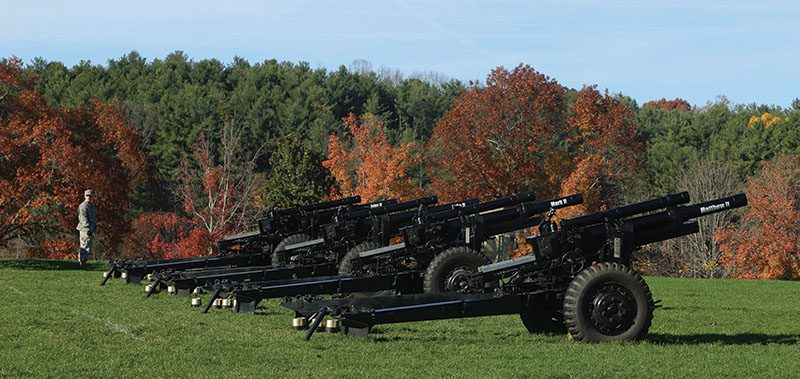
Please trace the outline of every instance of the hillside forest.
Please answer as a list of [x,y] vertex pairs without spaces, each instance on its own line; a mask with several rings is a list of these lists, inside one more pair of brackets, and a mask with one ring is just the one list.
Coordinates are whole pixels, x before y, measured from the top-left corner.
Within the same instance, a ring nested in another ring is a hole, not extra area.
[[[628,96],[589,84],[572,89],[528,65],[494,68],[483,79],[464,83],[433,72],[410,75],[358,61],[334,70],[311,68],[308,64],[269,60],[253,63],[238,57],[227,63],[213,59],[193,60],[179,50],[161,59],[147,59],[134,52],[100,65],[85,61],[71,67],[36,57],[27,63],[13,56],[0,61],[0,256],[74,259],[76,214],[84,188],[94,189],[99,221],[94,259],[129,257],[172,258],[214,254],[215,242],[226,235],[247,230],[269,209],[358,194],[366,201],[391,198],[408,199],[436,193],[442,202],[474,197],[486,200],[532,190],[542,199],[575,193],[584,193],[585,203],[559,213],[561,219],[674,192],[689,191],[694,202],[745,191],[750,207],[704,218],[699,234],[649,246],[636,255],[637,269],[649,274],[694,277],[800,279],[800,98],[787,108],[763,104],[731,104],[724,96],[699,106],[680,99],[656,99],[640,104]],[[526,253],[519,237],[512,254]]]

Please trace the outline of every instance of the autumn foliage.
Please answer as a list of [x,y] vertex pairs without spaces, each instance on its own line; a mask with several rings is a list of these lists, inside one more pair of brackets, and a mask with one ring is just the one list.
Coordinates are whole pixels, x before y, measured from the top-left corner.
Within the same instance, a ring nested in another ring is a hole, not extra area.
[[[565,218],[604,209],[619,201],[623,184],[642,167],[643,142],[637,131],[633,112],[617,98],[599,92],[595,86],[588,86],[579,91],[571,115],[567,117],[564,88],[554,80],[539,73],[528,66],[520,65],[510,72],[500,66],[488,76],[486,86],[475,85],[457,99],[452,108],[435,127],[429,146],[431,182],[436,194],[446,200],[474,197],[489,199],[526,191],[534,191],[540,199],[577,193],[584,194],[584,204],[559,211],[559,217]],[[513,254],[525,253],[525,246],[517,240],[519,247]]]
[[583,192],[585,201],[583,205],[560,212],[563,218],[606,208],[618,200],[622,184],[642,166],[643,142],[637,131],[633,112],[617,98],[599,92],[595,86],[587,86],[578,92],[571,115],[567,118],[563,88],[558,83],[527,66],[520,65],[510,72],[501,67],[490,73],[485,87],[475,85],[456,100],[454,106],[437,124],[429,146],[432,185],[438,195],[446,200],[472,197],[493,198],[533,190],[540,199]]
[[218,147],[214,149],[208,138],[201,134],[193,148],[192,160],[187,157],[182,158],[174,193],[181,204],[191,227],[179,240],[176,254],[183,257],[205,255],[215,253],[216,243],[226,235],[239,232],[250,226],[255,206],[255,194],[260,178],[254,171],[260,151],[250,158],[244,157],[241,149],[245,128],[232,121],[226,121],[220,130]]
[[35,88],[36,79],[22,74],[20,60],[12,59],[5,64],[0,64],[0,245],[6,245],[11,239],[22,238],[33,244],[32,254],[60,257],[76,252],[75,240],[71,238],[77,221],[77,208],[85,188],[94,188],[99,220],[96,248],[107,254],[115,251],[129,223],[124,216],[129,207],[131,191],[145,179],[146,158],[141,149],[141,135],[123,121],[121,107],[115,103],[105,104],[95,101],[76,109],[54,109]]
[[561,212],[562,217],[568,217],[606,209],[615,202],[622,191],[621,185],[634,173],[641,168],[642,160],[643,142],[636,129],[632,112],[627,106],[608,94],[602,94],[593,86],[586,86],[578,94],[573,114],[568,121],[569,125],[577,131],[577,136],[570,141],[576,145],[575,167],[561,185],[562,196],[581,192],[584,196],[584,203],[574,207],[570,207]]
[[151,259],[158,259],[172,256],[177,249],[178,242],[187,236],[191,224],[188,219],[184,218],[173,212],[162,212],[158,211],[144,213],[132,221],[130,231],[124,238],[121,248],[121,257],[132,259],[140,258]]
[[567,147],[563,142],[569,135],[565,121],[564,88],[554,80],[525,65],[520,65],[510,71],[500,66],[488,75],[485,86],[475,84],[454,101],[452,108],[438,121],[428,146],[432,187],[442,200],[454,200],[472,197],[489,199],[525,191],[536,191],[541,198],[558,193],[558,187],[567,174]]
[[734,277],[754,279],[800,279],[800,161],[792,156],[783,156],[764,163],[761,174],[750,179],[745,190],[750,205],[739,223],[730,225],[722,229],[717,235],[722,253],[721,262],[731,270]]
[[345,130],[345,137],[334,135],[329,136],[328,159],[321,163],[332,173],[336,182],[331,191],[331,197],[359,195],[365,201],[370,201],[393,198],[403,200],[414,198],[421,194],[421,190],[413,185],[409,169],[421,161],[414,142],[395,147],[389,143],[383,122],[374,115],[366,114],[358,119],[353,113],[341,120]]
[[757,127],[768,128],[781,122],[781,118],[773,115],[765,111],[761,116],[751,116],[748,122],[748,127],[753,128]]
[[686,101],[680,98],[676,98],[672,100],[667,100],[664,98],[660,98],[662,99],[645,102],[642,106],[642,108],[653,108],[667,110],[667,111],[676,110],[683,112],[691,110],[691,105]]

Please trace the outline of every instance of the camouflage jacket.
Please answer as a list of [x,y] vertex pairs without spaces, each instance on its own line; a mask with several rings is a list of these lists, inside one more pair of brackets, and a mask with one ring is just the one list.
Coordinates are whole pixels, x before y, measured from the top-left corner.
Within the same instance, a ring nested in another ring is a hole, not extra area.
[[78,210],[78,224],[76,229],[80,231],[88,231],[94,233],[96,226],[96,214],[95,205],[91,202],[84,201],[79,205]]

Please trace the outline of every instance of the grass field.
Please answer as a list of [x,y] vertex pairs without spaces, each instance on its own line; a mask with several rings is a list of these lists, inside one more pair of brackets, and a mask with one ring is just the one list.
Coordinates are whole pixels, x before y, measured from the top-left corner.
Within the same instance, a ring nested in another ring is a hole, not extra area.
[[188,306],[189,299],[162,294],[145,301],[142,288],[113,279],[104,287],[98,286],[102,263],[93,263],[90,271],[78,271],[74,262],[29,260],[0,260],[0,377],[348,377],[758,377],[800,377],[800,283],[796,282],[647,278],[656,299],[662,300],[663,308],[657,309],[649,337],[642,342],[589,345],[572,342],[564,336],[528,335],[517,316],[505,316],[378,326],[370,339],[356,339],[322,333],[307,342],[289,328],[291,313],[271,302],[256,315],[240,315],[220,309],[204,315]]

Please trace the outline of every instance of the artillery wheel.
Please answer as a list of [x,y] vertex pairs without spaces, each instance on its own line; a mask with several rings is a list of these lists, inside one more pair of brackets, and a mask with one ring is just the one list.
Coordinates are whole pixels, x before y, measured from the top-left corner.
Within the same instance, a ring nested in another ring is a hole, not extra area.
[[469,248],[464,246],[450,248],[436,255],[425,271],[423,282],[423,288],[425,293],[457,291],[461,289],[462,279],[472,273],[476,272],[478,267],[490,263],[489,259],[484,255]]
[[526,307],[520,314],[520,317],[525,327],[529,333],[544,334],[562,334],[568,331],[564,323],[563,315],[559,312],[551,310],[533,310]]
[[286,246],[298,243],[309,241],[313,238],[306,234],[295,234],[286,237],[282,240],[280,242],[273,251],[271,257],[271,262],[273,266],[285,266],[289,261],[277,252],[284,251]]
[[654,306],[651,292],[641,276],[620,263],[600,263],[582,270],[572,281],[565,292],[564,309],[565,323],[570,335],[576,340],[584,342],[599,342],[617,340],[635,340],[645,336],[652,322]]
[[360,244],[348,250],[346,254],[343,257],[340,262],[338,271],[339,275],[350,275],[353,269],[353,266],[351,260],[358,257],[361,252],[367,251],[379,248],[382,246],[374,242],[368,241]]
[[[360,244],[350,249],[341,260],[339,268],[339,275],[345,275],[349,276],[351,274],[353,267],[350,259],[357,257],[359,253],[381,247],[381,245],[374,242],[368,241]],[[349,293],[343,297],[347,298],[362,298],[378,296],[391,296],[394,292],[390,290],[383,290],[385,291],[369,292],[365,291]]]

